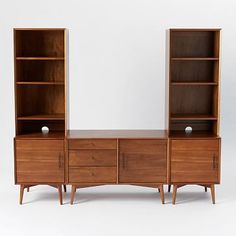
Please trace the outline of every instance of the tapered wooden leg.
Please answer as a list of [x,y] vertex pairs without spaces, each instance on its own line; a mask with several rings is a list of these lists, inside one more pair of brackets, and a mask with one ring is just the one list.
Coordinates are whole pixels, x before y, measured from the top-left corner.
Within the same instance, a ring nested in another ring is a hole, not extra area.
[[24,192],[25,186],[24,185],[20,185],[20,200],[19,202],[22,206]]
[[60,204],[61,206],[63,204],[62,197],[62,186],[60,185],[58,185],[58,191]]
[[71,198],[70,204],[73,205],[75,195],[76,191],[76,186],[72,185]]
[[67,191],[66,185],[63,185],[64,191],[64,192],[68,192]]
[[213,183],[210,187],[211,191],[212,201],[213,204],[215,204],[215,187]]
[[207,192],[207,187],[205,187],[205,192]]
[[161,201],[163,205],[165,202],[164,195],[164,191],[163,186],[162,184],[159,188]]
[[176,200],[177,190],[178,186],[176,185],[174,185],[173,188],[172,203],[173,204],[175,204]]
[[171,190],[171,185],[168,185],[168,192],[172,191]]

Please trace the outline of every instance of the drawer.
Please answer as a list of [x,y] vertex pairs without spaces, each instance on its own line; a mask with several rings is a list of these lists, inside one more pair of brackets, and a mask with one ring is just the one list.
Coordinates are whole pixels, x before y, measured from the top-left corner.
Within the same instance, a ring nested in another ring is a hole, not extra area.
[[117,166],[117,151],[115,150],[72,150],[70,151],[69,152],[69,166],[113,166]]
[[80,168],[70,168],[69,171],[69,182],[72,183],[116,183],[117,175],[117,168],[115,167],[82,167]]
[[117,147],[117,140],[115,139],[70,139],[68,142],[69,149],[116,149]]

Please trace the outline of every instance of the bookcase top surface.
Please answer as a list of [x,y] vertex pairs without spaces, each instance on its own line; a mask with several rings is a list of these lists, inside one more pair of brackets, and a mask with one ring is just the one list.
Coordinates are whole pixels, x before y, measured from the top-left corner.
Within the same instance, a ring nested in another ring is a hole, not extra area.
[[168,30],[173,31],[197,31],[195,32],[200,31],[221,31],[221,28],[171,28]]
[[12,28],[16,31],[22,31],[20,30],[25,31],[37,31],[37,30],[41,31],[45,30],[45,31],[49,30],[47,31],[60,30],[66,30],[66,28]]

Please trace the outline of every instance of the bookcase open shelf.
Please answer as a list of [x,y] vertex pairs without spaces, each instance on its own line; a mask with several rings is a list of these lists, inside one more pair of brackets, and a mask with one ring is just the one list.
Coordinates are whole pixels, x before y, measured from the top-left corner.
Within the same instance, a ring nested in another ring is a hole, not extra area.
[[[43,126],[47,126],[50,133],[57,132],[66,132],[66,124],[65,81],[65,29],[14,29],[15,47],[15,81],[16,103],[16,135],[30,135],[40,133]],[[46,137],[54,137],[50,135]]]
[[219,86],[219,46],[220,34],[219,30],[196,29],[172,29],[170,32],[170,61],[169,108],[169,126],[170,134],[177,134],[180,136],[185,136],[185,128],[189,126],[192,128],[192,135],[202,133],[212,135],[212,134],[217,135],[218,131],[219,110],[218,106]]

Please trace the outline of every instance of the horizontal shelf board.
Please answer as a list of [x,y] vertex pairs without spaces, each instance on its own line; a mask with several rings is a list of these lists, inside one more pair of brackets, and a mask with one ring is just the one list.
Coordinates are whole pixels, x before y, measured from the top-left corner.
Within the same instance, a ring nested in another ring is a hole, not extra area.
[[64,57],[16,57],[16,60],[64,60]]
[[176,61],[194,61],[192,60],[199,61],[205,61],[203,60],[210,61],[215,61],[220,59],[217,57],[179,57],[181,58],[172,57],[171,60]]
[[180,114],[176,115],[171,115],[170,120],[217,120],[217,117],[213,116],[214,115],[200,114]]
[[202,86],[217,85],[219,84],[216,82],[171,82],[171,85],[180,86],[184,85],[199,86],[199,85]]
[[52,114],[48,115],[42,114],[37,115],[23,116],[17,117],[17,120],[65,120],[65,115],[63,114]]
[[16,82],[17,85],[64,85],[64,83],[62,82],[41,82],[39,81],[35,82],[31,81],[27,82],[26,81],[24,82]]

